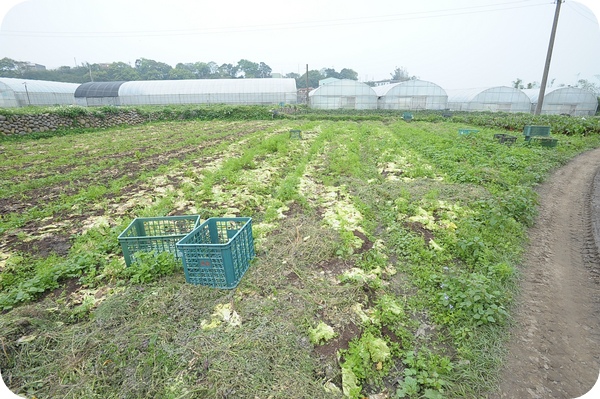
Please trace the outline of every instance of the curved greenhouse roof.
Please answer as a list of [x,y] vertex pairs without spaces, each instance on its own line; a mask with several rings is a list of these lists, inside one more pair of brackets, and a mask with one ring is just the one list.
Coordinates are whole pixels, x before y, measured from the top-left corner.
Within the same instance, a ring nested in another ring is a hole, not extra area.
[[28,106],[67,105],[74,104],[74,93],[80,84],[59,82],[35,80],[10,78],[0,78],[0,107],[15,107]]
[[515,112],[530,112],[531,106],[531,101],[527,95],[521,90],[516,88],[504,86],[498,86],[484,89],[479,88],[473,89],[447,90],[448,94],[448,106],[451,110],[462,111],[492,111]]
[[213,79],[191,80],[157,81],[134,81],[123,83],[119,89],[119,97],[122,105],[147,104],[221,103],[234,104],[261,104],[296,103],[297,97],[295,80],[287,78],[266,78],[264,79]]
[[363,83],[353,80],[343,79],[325,84],[313,90],[309,93],[310,103],[310,107],[321,109],[377,109],[377,95],[371,87]]
[[416,110],[425,109],[432,110],[441,110],[447,107],[448,96],[445,90],[439,86],[431,82],[420,80],[410,80],[406,81],[374,87],[373,89],[379,97],[379,109]]
[[76,98],[85,98],[92,97],[90,98],[111,97],[118,97],[119,90],[120,86],[126,81],[120,81],[116,82],[90,82],[82,84],[78,87],[74,94]]
[[292,104],[297,102],[296,84],[295,79],[285,78],[265,78],[263,79],[209,79],[175,80],[134,81],[122,82],[99,82],[95,84],[82,84],[77,94],[78,103],[84,105],[102,105],[106,104],[121,105],[154,105],[187,104],[276,104],[284,103]]
[[[595,93],[584,89],[572,87],[559,87],[557,88],[549,88],[545,90],[544,101],[542,107],[542,114],[568,114],[574,116],[593,115],[597,112],[598,102],[597,97]],[[539,95],[539,89],[525,89],[524,92],[530,97],[532,105],[532,112],[537,106]]]

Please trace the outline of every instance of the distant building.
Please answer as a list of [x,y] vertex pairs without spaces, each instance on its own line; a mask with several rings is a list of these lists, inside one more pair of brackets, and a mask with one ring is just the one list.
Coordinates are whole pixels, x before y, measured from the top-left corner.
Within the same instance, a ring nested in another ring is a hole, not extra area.
[[47,68],[43,65],[32,63],[24,63],[23,66],[25,70],[30,71],[45,71],[46,69]]
[[308,98],[308,93],[314,89],[315,88],[309,87],[308,89],[304,88],[299,88],[297,91],[297,103],[300,104],[307,104]]

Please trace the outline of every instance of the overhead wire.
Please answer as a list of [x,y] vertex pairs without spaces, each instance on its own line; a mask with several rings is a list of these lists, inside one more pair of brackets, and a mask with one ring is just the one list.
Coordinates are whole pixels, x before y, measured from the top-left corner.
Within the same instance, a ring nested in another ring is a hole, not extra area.
[[534,2],[537,0],[521,0],[500,3],[429,11],[421,11],[405,13],[322,20],[271,24],[222,27],[198,29],[138,31],[94,32],[87,32],[83,31],[75,32],[39,31],[20,31],[8,30],[0,31],[0,35],[12,36],[49,37],[138,37],[202,35],[220,33],[238,33],[298,29],[327,28],[337,26],[359,24],[382,23],[400,21],[406,21],[467,15],[503,11],[524,8],[544,6],[549,3],[545,1],[532,4],[522,4]]
[[574,12],[578,14],[582,17],[597,25],[599,24],[598,20],[595,20],[584,14],[574,6],[572,1],[570,1],[566,3]]

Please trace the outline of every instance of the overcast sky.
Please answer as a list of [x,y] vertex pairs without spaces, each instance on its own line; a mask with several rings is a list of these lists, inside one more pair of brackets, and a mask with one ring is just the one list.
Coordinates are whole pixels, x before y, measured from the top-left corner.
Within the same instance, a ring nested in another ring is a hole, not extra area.
[[[142,57],[164,62],[174,67],[177,63],[199,62],[236,63],[241,59],[265,63],[278,73],[304,73],[307,63],[310,69],[349,68],[359,73],[359,80],[386,80],[396,67],[405,67],[409,74],[435,83],[446,89],[509,85],[518,77],[526,83],[541,80],[555,8],[553,0],[382,0],[360,1],[344,0],[264,1],[137,0],[2,0],[0,6],[0,56],[44,65],[48,68],[85,63],[133,62]],[[558,84],[574,84],[581,78],[600,85],[600,0],[567,1],[562,5],[550,76]]]

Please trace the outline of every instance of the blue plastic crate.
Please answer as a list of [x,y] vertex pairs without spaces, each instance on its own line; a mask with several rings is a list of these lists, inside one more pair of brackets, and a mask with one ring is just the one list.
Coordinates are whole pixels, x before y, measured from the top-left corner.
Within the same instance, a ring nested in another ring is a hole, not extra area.
[[125,262],[127,266],[136,261],[135,256],[135,252],[172,252],[178,260],[180,257],[176,247],[177,242],[183,238],[200,224],[200,216],[196,215],[184,215],[182,216],[154,217],[136,218],[129,225],[118,237],[123,253]]
[[251,218],[245,217],[237,218],[209,218],[203,223],[177,243],[177,250],[181,252],[186,281],[192,284],[203,285],[215,288],[231,289],[236,287],[249,267],[251,261],[255,256],[252,232]]

